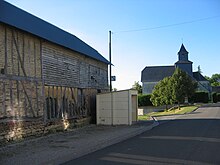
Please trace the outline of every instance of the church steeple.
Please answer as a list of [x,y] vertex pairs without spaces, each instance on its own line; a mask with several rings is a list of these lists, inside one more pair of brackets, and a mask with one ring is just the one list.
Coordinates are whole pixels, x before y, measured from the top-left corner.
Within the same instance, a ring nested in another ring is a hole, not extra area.
[[186,50],[184,45],[182,44],[180,49],[178,53],[178,60],[175,64],[175,67],[177,67],[181,69],[186,72],[191,76],[193,75],[192,70],[192,63],[194,63],[188,60],[188,56],[189,52]]
[[182,44],[180,49],[178,53],[179,59],[179,61],[188,61],[188,51],[186,50],[184,45]]

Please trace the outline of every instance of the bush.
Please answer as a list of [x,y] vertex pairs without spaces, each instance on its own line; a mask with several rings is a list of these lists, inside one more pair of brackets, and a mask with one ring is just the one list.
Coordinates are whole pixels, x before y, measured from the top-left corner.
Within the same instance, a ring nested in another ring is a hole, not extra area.
[[208,103],[209,99],[209,94],[206,92],[195,92],[195,93],[191,99],[190,97],[190,102],[199,103]]
[[218,98],[217,93],[212,93],[213,102],[216,103],[218,102]]
[[152,106],[152,102],[150,101],[151,95],[149,94],[145,95],[138,95],[138,106]]
[[217,101],[220,102],[220,93],[217,93]]

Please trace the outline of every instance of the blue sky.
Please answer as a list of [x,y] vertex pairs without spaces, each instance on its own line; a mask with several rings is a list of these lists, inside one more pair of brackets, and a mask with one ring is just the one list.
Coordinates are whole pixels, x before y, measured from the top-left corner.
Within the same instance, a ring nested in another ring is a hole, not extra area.
[[6,0],[14,5],[59,27],[75,35],[100,52],[104,57],[108,59],[108,50],[109,30],[113,31],[112,40],[112,61],[114,65],[112,74],[116,76],[116,82],[113,82],[113,88],[122,89],[128,89],[137,81],[141,81],[141,72],[146,66],[173,65],[177,60],[177,54],[182,43],[184,44],[189,53],[189,58],[193,63],[193,70],[197,71],[199,64],[204,75],[210,76],[215,73],[220,73],[220,0]]

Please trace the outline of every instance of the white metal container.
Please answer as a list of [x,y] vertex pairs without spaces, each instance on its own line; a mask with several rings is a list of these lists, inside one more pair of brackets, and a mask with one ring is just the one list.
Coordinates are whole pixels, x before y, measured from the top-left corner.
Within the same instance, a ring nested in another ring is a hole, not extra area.
[[129,89],[131,90],[125,90],[113,92],[97,94],[97,101],[96,99],[97,107],[97,112],[96,110],[97,116],[97,124],[106,125],[131,125],[132,123],[137,121],[137,110],[138,106],[137,95],[137,91],[135,90]]

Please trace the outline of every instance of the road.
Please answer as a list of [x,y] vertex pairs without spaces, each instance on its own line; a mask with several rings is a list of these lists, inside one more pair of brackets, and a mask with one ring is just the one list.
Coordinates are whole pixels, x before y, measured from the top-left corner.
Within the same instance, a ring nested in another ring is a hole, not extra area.
[[[200,165],[211,164],[220,164],[220,107],[203,107],[190,114],[177,116],[179,117],[175,119],[172,117],[162,117],[157,119],[161,124],[153,129],[142,134],[122,142],[82,157],[65,163],[65,165],[77,164],[78,165],[113,165],[123,165],[127,164],[134,165],[142,165],[147,164],[151,165],[170,164],[196,164]],[[168,118],[174,120],[167,121]]]

